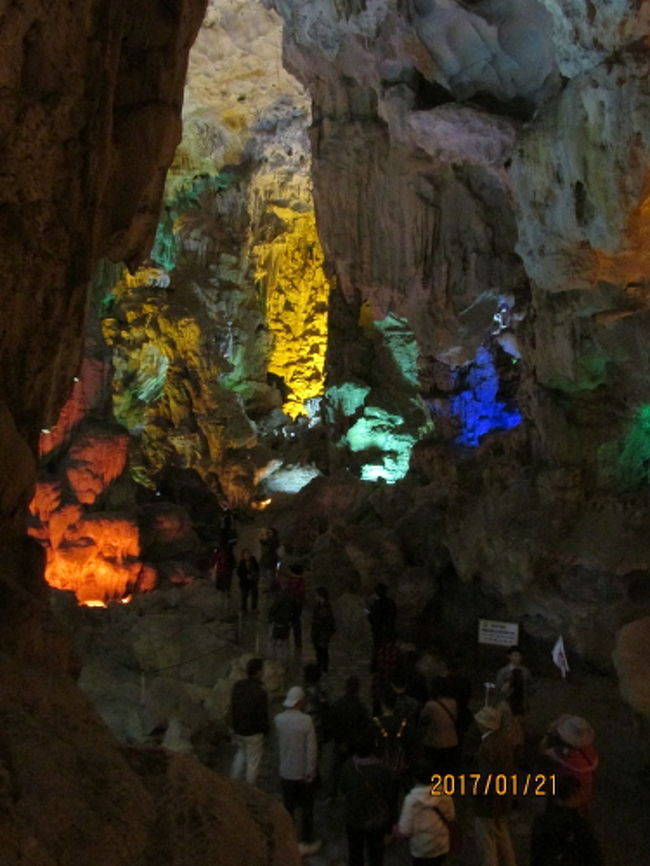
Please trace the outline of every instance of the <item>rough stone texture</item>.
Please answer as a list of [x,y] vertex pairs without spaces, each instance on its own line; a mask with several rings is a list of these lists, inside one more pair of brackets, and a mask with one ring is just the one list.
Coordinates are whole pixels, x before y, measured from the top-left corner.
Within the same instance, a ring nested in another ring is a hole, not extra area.
[[132,766],[143,777],[146,787],[161,807],[150,832],[148,848],[144,856],[137,862],[143,866],[156,866],[162,862],[175,866],[217,863],[224,866],[239,866],[243,862],[264,864],[268,866],[298,866],[301,862],[292,821],[277,800],[246,784],[223,779],[183,755],[171,755],[157,750],[149,753],[142,751],[128,752],[126,756]]
[[[201,0],[69,4],[40,2],[3,5],[0,20],[2,62],[0,205],[1,252],[0,327],[0,531],[2,618],[0,649],[1,706],[2,862],[8,866],[182,864],[242,862],[237,853],[244,837],[248,862],[298,864],[299,856],[287,816],[264,795],[243,791],[195,765],[168,758],[131,754],[127,765],[113,738],[72,680],[79,669],[68,640],[52,622],[43,575],[45,555],[37,544],[23,535],[34,478],[34,459],[40,429],[53,424],[79,369],[89,277],[98,257],[105,254],[136,264],[148,250],[155,231],[165,174],[180,136],[180,110],[188,51],[205,8]],[[201,803],[201,818],[187,838],[187,821]],[[58,493],[51,488],[48,509],[56,509]],[[96,494],[95,481],[83,489]]]
[[[470,627],[461,610],[471,590],[486,612],[519,618],[529,633],[549,641],[561,630],[573,647],[606,667],[620,622],[648,611],[647,602],[630,595],[650,565],[646,536],[648,435],[647,190],[649,117],[647,102],[649,16],[646,3],[531,2],[431,0],[321,3],[267,0],[285,19],[285,63],[312,93],[314,118],[311,131],[316,209],[327,265],[337,279],[330,303],[329,379],[330,429],[334,441],[359,417],[359,402],[344,404],[344,386],[374,390],[366,402],[389,410],[404,393],[384,353],[369,349],[368,322],[381,323],[390,316],[407,321],[417,346],[416,391],[433,413],[435,428],[413,451],[412,470],[425,487],[412,491],[421,504],[443,506],[435,534],[448,559],[429,550],[424,565],[436,574],[459,629]],[[467,449],[453,445],[464,417],[455,409],[469,383],[476,396],[487,380],[471,373],[480,349],[491,352],[499,379],[498,398],[521,409],[526,420],[514,431],[478,435]],[[332,528],[310,512],[297,517],[298,531],[314,536],[324,563]],[[352,555],[361,576],[369,572],[356,540]],[[455,627],[442,605],[431,615]],[[388,569],[397,581],[401,552]],[[449,566],[456,578],[445,584]]]
[[[245,676],[246,663],[253,655],[244,652],[239,631],[240,624],[251,646],[258,644],[262,654],[266,649],[267,625],[265,621],[248,619],[239,624],[236,615],[226,616],[223,599],[212,586],[203,581],[194,581],[188,585],[137,596],[128,604],[111,603],[107,609],[83,608],[75,605],[69,594],[56,591],[53,601],[58,621],[73,640],[82,665],[78,683],[120,742],[132,746],[162,744],[166,747],[194,752],[210,767],[215,747],[228,735],[230,699],[233,683]],[[285,686],[284,668],[276,661],[266,661],[264,671],[264,683],[271,697],[279,697]],[[172,728],[179,725],[171,746]]]
[[162,862],[181,866],[202,863],[241,864],[241,856],[259,864],[299,864],[299,857],[291,821],[275,800],[245,785],[225,781],[193,760],[155,750],[121,754],[112,738],[78,688],[61,672],[37,669],[1,653],[3,735],[1,749],[3,819],[1,829],[3,865],[66,866],[86,862],[104,866],[143,866]]
[[10,406],[20,433],[34,446],[40,427],[52,425],[78,369],[88,281],[95,259],[104,253],[136,262],[153,239],[166,169],[180,137],[180,110],[188,50],[199,24],[204,5],[198,0],[167,6],[148,0],[135,3],[90,4],[82,12],[68,4],[57,3],[55,15],[47,2],[12,7],[2,18],[3,72],[0,129],[4,143],[0,199],[2,203],[3,332],[0,347],[3,400]]
[[285,418],[275,410],[281,407],[293,417],[303,410],[305,402],[322,394],[327,325],[327,284],[314,220],[307,132],[310,110],[305,90],[281,65],[281,17],[252,0],[212,1],[191,54],[184,107],[185,134],[168,177],[161,219],[151,257],[135,275],[103,273],[90,321],[101,319],[104,358],[112,365],[113,412],[136,440],[129,469],[140,482],[153,488],[166,466],[175,465],[195,469],[216,494],[233,505],[246,505],[254,497],[256,480],[269,473],[269,453],[264,441]]

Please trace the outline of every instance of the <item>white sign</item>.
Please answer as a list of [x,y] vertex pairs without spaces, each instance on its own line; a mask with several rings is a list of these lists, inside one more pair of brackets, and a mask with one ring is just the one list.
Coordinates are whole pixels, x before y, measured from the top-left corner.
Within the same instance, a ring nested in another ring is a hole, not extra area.
[[478,640],[479,644],[491,645],[507,647],[518,645],[519,640],[519,625],[516,623],[479,619],[478,634]]

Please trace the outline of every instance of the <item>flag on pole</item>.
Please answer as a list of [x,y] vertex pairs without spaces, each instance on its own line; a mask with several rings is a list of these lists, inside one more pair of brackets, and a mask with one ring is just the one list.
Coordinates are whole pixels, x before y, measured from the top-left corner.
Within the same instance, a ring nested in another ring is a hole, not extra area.
[[566,675],[569,670],[569,667],[567,659],[562,635],[560,635],[557,640],[553,648],[551,653],[553,661],[560,670],[564,679]]

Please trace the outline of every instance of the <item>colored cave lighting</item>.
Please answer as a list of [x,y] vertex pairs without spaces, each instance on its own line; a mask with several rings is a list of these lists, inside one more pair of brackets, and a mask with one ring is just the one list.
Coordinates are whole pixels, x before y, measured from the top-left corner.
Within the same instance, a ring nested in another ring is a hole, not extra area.
[[[64,486],[60,481],[39,482],[30,506],[30,521],[29,534],[43,545],[46,555],[45,579],[53,587],[74,592],[80,604],[97,604],[128,598],[129,589],[141,583],[141,571],[139,530],[135,523],[117,515],[100,512],[85,513],[82,504],[66,501]],[[94,482],[100,475],[93,475]]]
[[263,482],[263,486],[266,491],[274,493],[286,493],[293,494],[297,493],[311,481],[315,478],[321,475],[320,471],[313,466],[307,465],[297,465],[293,466],[281,466],[267,476]]
[[517,426],[522,422],[523,416],[519,410],[510,408],[498,398],[500,384],[497,370],[492,355],[488,349],[481,347],[478,351],[474,362],[471,366],[466,380],[467,388],[459,394],[451,398],[450,405],[452,414],[457,416],[461,426],[461,431],[455,441],[459,444],[469,447],[476,447],[483,436],[490,432],[498,430],[504,431]]
[[267,367],[268,371],[282,378],[289,392],[283,406],[284,412],[292,418],[307,414],[305,403],[309,400],[322,395],[324,388],[324,368],[327,343],[327,315],[330,286],[323,270],[323,255],[316,228],[314,212],[299,213],[290,209],[276,206],[271,209],[283,222],[286,227],[271,243],[258,245],[255,250],[258,265],[256,277],[265,290],[267,326],[272,336],[272,344]]
[[405,476],[409,468],[411,452],[416,438],[404,430],[404,420],[401,416],[390,413],[380,407],[366,406],[363,414],[348,431],[345,438],[352,452],[365,452],[376,455],[376,459],[362,464],[360,478],[365,481],[376,481],[381,479],[389,483],[394,483]]
[[619,459],[619,468],[622,479],[626,486],[633,488],[640,484],[644,485],[650,483],[650,405],[646,404],[639,408],[627,435],[623,441]]

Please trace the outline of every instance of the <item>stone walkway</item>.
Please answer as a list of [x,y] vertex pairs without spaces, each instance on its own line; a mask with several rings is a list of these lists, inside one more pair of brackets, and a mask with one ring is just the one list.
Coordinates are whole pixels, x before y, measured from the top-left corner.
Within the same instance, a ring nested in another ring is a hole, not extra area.
[[[602,763],[596,779],[592,819],[605,852],[605,862],[613,865],[625,862],[626,866],[648,866],[647,846],[650,839],[650,790],[640,774],[639,748],[632,714],[621,701],[612,678],[573,673],[565,683],[551,669],[548,676],[539,678],[532,702],[530,733],[532,742],[536,743],[550,722],[564,711],[588,717],[597,731]],[[370,678],[368,668],[370,649],[370,630],[356,622],[339,629],[331,645],[331,671],[323,681],[332,700],[342,695],[345,679],[353,672],[362,678],[362,697],[370,707]],[[316,834],[324,841],[321,852],[304,860],[311,866],[347,866],[347,856],[342,803],[330,804],[322,793],[317,797],[315,813]],[[544,806],[544,800],[531,797],[522,801],[511,814],[511,830],[519,866],[528,866],[530,830],[533,818]],[[448,866],[475,866],[479,862],[473,843],[471,811],[468,801],[456,804],[460,816],[464,842],[462,853],[448,858]],[[272,736],[267,746],[258,784],[261,789],[281,799],[277,769],[277,750]],[[302,664],[313,660],[309,636],[310,611],[306,610],[303,619],[304,658],[290,660],[287,670],[286,686],[302,683]],[[265,599],[259,617],[248,616],[244,621],[243,645],[254,653],[257,634],[264,654]],[[407,842],[394,842],[386,848],[385,866],[410,866]],[[233,747],[223,743],[216,756],[217,769],[227,775],[233,755]],[[475,669],[473,678],[475,682],[473,708],[480,708],[482,701],[482,683],[488,672]],[[282,710],[281,697],[272,703],[272,715]],[[535,751],[532,746],[527,759],[534,768]],[[328,765],[326,753],[322,763]]]

